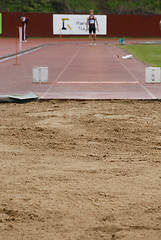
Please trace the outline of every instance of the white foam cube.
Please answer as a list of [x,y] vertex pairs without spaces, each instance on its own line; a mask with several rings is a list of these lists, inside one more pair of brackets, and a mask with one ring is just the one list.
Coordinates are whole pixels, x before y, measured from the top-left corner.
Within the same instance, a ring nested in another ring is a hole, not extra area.
[[160,83],[161,81],[161,72],[159,67],[148,67],[146,68],[145,79],[146,83]]
[[33,82],[36,83],[47,83],[48,81],[48,67],[34,67],[33,70]]
[[38,67],[34,67],[33,70],[33,82],[35,83],[39,83],[39,68]]

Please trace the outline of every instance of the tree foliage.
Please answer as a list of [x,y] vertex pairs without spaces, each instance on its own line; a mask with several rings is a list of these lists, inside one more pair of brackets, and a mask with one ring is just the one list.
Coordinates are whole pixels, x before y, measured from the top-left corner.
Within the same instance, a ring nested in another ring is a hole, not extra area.
[[90,9],[94,9],[96,13],[104,13],[127,14],[152,14],[161,13],[161,0],[0,0],[0,7],[1,11],[12,12],[45,12],[68,13],[88,13]]
[[48,12],[52,11],[51,6],[51,1],[49,0],[0,0],[5,2],[5,8],[4,10],[8,12]]

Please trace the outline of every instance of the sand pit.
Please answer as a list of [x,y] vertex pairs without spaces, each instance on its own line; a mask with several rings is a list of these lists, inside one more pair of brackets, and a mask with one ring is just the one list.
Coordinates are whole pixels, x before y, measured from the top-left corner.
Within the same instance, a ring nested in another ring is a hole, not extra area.
[[161,173],[160,169],[161,157],[161,102],[147,101],[52,101],[23,104],[0,104],[1,115],[0,120],[0,211],[0,239],[5,240],[114,240],[161,240]]

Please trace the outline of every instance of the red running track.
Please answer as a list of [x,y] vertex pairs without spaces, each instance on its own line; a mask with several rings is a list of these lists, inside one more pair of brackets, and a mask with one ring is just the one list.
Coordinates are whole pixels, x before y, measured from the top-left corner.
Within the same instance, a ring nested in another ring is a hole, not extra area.
[[[145,84],[145,67],[147,66],[134,58],[126,60],[121,59],[121,56],[126,55],[121,49],[116,46],[114,42],[106,45],[102,42],[98,42],[96,47],[90,47],[88,42],[55,44],[54,43],[33,52],[28,53],[18,57],[18,63],[21,65],[14,66],[15,58],[9,59],[0,63],[0,95],[17,95],[26,93],[30,91],[34,92],[41,99],[161,99],[161,84]],[[32,68],[36,66],[48,66],[49,70],[49,82],[46,84],[40,84],[32,83]],[[36,46],[35,43],[30,43],[30,47]],[[45,41],[41,43],[42,45]]]

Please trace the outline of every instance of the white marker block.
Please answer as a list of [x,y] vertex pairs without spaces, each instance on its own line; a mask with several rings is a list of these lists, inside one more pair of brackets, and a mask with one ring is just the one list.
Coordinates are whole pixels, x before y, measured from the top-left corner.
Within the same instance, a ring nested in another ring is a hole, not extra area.
[[148,83],[160,83],[161,81],[161,72],[159,67],[147,67],[145,73],[145,82]]
[[33,83],[47,83],[48,81],[48,67],[34,67],[33,70]]

